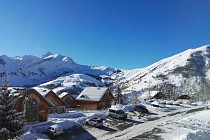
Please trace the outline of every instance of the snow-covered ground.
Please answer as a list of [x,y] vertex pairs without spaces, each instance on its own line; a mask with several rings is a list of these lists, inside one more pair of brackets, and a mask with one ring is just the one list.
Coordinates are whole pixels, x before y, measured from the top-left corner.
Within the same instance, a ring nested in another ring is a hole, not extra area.
[[166,121],[166,122],[162,124],[157,126],[157,127],[162,129],[165,132],[161,134],[160,135],[165,139],[173,138],[173,140],[183,140],[187,139],[194,140],[209,140],[210,138],[210,110],[206,110],[204,111],[196,112],[196,113],[188,115],[183,118],[181,117],[177,118],[174,120],[170,121]]
[[[115,133],[98,138],[99,139],[105,140],[110,139],[118,140],[137,139],[162,139],[169,140],[167,139],[180,140],[191,140],[206,139],[204,140],[210,139],[209,131],[210,125],[210,118],[206,117],[210,115],[210,110],[196,111],[203,107],[201,106],[197,106],[195,107],[186,108],[182,108],[169,112],[165,113],[155,114],[158,116],[154,117],[153,115],[154,120],[144,122],[144,123],[137,125],[135,125],[122,131],[119,131]],[[196,112],[192,113],[186,113],[190,110],[194,110]]]
[[[55,124],[59,124],[66,132],[73,132],[68,134],[66,134],[65,138],[60,139],[79,139],[83,140],[90,139],[100,139],[104,140],[111,139],[127,139],[164,139],[185,140],[210,139],[210,110],[203,110],[206,105],[202,105],[194,106],[184,104],[179,106],[171,105],[167,105],[162,108],[158,108],[145,103],[144,105],[148,108],[150,112],[148,115],[142,116],[137,112],[133,111],[133,105],[127,105],[122,107],[128,114],[128,119],[124,121],[125,120],[119,120],[107,117],[107,110],[95,111],[77,111],[77,110],[62,114],[51,114],[48,121],[46,122],[36,124],[32,124],[25,126],[26,131],[20,139],[22,140],[50,139],[47,135],[41,133],[45,130],[51,125]],[[85,125],[85,119],[96,117],[104,119],[104,126],[101,128],[97,128],[90,126]]]

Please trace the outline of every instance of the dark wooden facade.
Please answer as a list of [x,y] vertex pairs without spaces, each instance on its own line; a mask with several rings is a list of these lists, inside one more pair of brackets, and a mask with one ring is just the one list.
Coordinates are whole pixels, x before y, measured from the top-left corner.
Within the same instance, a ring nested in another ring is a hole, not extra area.
[[65,102],[62,102],[64,101],[60,99],[53,91],[49,91],[45,96],[45,98],[47,98],[54,106],[55,107],[51,109],[47,112],[50,113],[64,113],[66,110],[67,104],[66,106]]
[[74,97],[67,93],[68,94],[66,94],[60,98],[65,102],[65,103],[67,106],[67,108],[77,108],[78,107],[78,103]]
[[33,89],[25,89],[27,90],[17,91],[21,94],[23,94],[23,96],[17,100],[17,101],[14,106],[14,110],[15,109],[20,112],[24,112],[26,116],[26,121],[29,123],[34,123],[38,122],[47,121],[48,117],[48,110],[53,108],[53,105],[48,101],[40,94],[35,90]]

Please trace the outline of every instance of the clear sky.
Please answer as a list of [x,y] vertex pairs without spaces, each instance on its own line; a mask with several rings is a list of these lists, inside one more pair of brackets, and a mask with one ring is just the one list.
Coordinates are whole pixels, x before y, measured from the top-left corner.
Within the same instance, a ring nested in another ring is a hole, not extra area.
[[12,0],[0,0],[0,55],[16,56],[31,55],[41,56],[47,52],[58,53],[70,57],[76,62],[80,64],[102,66],[107,66],[124,69],[142,68],[162,59],[192,48],[199,47],[210,43],[210,0]]

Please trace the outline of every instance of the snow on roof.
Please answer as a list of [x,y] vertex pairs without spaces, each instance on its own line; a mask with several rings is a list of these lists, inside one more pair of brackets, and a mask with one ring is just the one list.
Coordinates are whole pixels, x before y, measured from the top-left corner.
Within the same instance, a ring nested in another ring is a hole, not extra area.
[[77,94],[72,94],[70,95],[76,99],[79,95]]
[[64,92],[60,94],[59,97],[60,98],[62,98],[70,93],[67,92]]
[[45,97],[51,90],[45,88],[39,87],[35,87],[33,88],[43,96]]
[[34,87],[33,89],[35,90],[46,100],[53,106],[56,106],[54,103],[45,97],[51,90],[41,87]]
[[145,92],[144,93],[141,97],[143,98],[141,99],[146,99],[152,97],[153,97],[159,92],[161,91],[149,91],[151,92],[147,91]]
[[76,99],[76,100],[80,100],[93,101],[100,101],[103,96],[108,89],[107,87],[86,87],[80,94]]

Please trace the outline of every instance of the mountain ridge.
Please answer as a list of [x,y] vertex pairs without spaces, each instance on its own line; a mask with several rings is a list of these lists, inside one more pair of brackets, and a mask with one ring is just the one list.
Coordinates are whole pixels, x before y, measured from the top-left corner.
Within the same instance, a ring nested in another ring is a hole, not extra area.
[[68,75],[77,73],[81,74],[102,75],[108,75],[117,71],[118,71],[118,69],[106,67],[89,66],[85,65],[80,65],[75,62],[69,57],[63,56],[59,54],[56,54],[48,53],[40,57],[29,55],[25,55],[21,57],[22,56],[9,57],[5,55],[0,56],[0,79],[2,82],[2,78],[6,75],[10,83],[10,86],[25,86],[36,85],[53,80],[61,76],[68,74]]
[[26,55],[22,57],[9,57],[5,55],[0,56],[0,78],[3,78],[6,74],[11,86],[23,86],[27,85],[32,86],[38,86],[49,88],[59,94],[63,92],[79,93],[83,88],[90,86],[109,86],[111,90],[119,87],[124,92],[129,92],[135,90],[138,94],[150,96],[150,91],[160,91],[171,96],[176,93],[178,95],[173,95],[174,97],[183,94],[195,94],[203,92],[203,90],[210,90],[209,84],[210,86],[210,45],[206,45],[201,47],[193,49],[189,49],[185,51],[164,59],[144,68],[139,68],[131,70],[122,70],[115,68],[93,66],[81,65],[76,63],[69,57],[63,56],[59,54],[53,54],[49,52],[41,57],[38,57],[30,55]]

